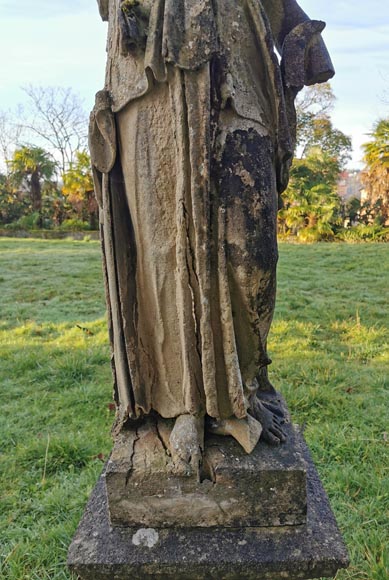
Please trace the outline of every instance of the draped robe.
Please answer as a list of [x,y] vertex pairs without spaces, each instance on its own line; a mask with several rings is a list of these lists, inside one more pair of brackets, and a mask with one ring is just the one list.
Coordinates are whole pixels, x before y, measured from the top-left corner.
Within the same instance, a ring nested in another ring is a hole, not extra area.
[[[300,34],[292,52],[293,77],[288,86],[288,70],[283,75],[274,50],[274,38],[264,6],[259,0],[146,0],[140,4],[148,18],[146,45],[127,49],[120,0],[100,1],[101,16],[109,22],[106,87],[91,116],[90,142],[100,213],[113,372],[118,410],[117,429],[126,421],[154,411],[166,419],[187,413],[209,415],[216,418],[245,417],[250,407],[250,399],[266,380],[266,367],[271,362],[265,350],[275,302],[277,250],[276,233],[277,196],[285,188],[293,146],[293,97],[307,80],[305,68],[306,49],[323,26],[310,22],[299,8],[296,12],[293,30],[301,24],[308,27],[307,35]],[[323,41],[316,39],[316,50],[322,50],[322,63],[329,64]],[[314,73],[325,81],[331,74],[329,66]]]

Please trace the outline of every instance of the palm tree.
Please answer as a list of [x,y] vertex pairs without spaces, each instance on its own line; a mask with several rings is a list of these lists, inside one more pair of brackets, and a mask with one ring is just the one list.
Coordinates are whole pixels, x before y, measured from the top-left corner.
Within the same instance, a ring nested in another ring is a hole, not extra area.
[[40,228],[42,224],[41,211],[42,213],[42,184],[51,180],[55,173],[56,167],[56,163],[44,149],[34,146],[23,146],[15,151],[12,159],[9,163],[10,173],[12,181],[16,187],[24,186],[28,189],[31,201],[32,211],[39,214],[38,224]]
[[336,191],[336,181],[339,170],[338,161],[324,152],[319,146],[310,150],[307,158],[295,161],[291,171],[290,183],[284,195],[284,207],[279,213],[281,232],[299,236],[301,240],[310,241],[322,239],[329,239],[333,237],[335,228],[340,222],[340,200]]
[[98,225],[98,207],[94,192],[94,185],[90,158],[88,153],[85,150],[76,152],[75,156],[76,160],[70,166],[69,170],[63,174],[63,186],[62,191],[69,201],[76,212],[79,218],[83,220],[87,219],[91,229],[97,229]]
[[372,140],[363,146],[365,153],[364,159],[366,166],[365,170],[362,175],[363,182],[367,193],[368,200],[372,206],[380,207],[380,216],[375,216],[385,223],[389,221],[389,119],[382,119],[375,124],[373,131],[370,135]]

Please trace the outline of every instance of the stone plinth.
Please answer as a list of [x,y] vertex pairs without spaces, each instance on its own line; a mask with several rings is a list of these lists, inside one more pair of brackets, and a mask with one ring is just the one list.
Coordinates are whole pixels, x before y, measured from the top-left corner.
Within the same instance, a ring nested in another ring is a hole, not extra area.
[[68,563],[71,570],[84,580],[142,580],[149,578],[183,580],[243,580],[247,579],[266,580],[304,579],[334,576],[337,570],[348,565],[348,556],[327,499],[302,437],[297,435],[297,442],[303,454],[307,467],[307,498],[308,508],[306,524],[293,526],[255,527],[244,525],[237,527],[150,528],[142,525],[130,527],[110,527],[104,475],[101,477],[91,497],[79,527],[69,551]]
[[300,525],[306,522],[307,501],[306,496],[306,464],[295,431],[291,425],[287,425],[288,443],[278,447],[271,447],[260,443],[250,456],[230,437],[213,437],[207,440],[204,458],[204,469],[200,483],[196,477],[177,477],[172,475],[169,455],[164,444],[164,436],[156,423],[150,420],[136,430],[122,432],[116,443],[107,466],[105,477],[111,525],[122,525],[152,527],[249,527]]

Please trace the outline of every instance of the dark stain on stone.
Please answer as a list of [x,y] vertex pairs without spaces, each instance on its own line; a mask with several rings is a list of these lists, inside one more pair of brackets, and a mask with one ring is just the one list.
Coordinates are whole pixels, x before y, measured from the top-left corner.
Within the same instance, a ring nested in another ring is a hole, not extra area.
[[229,259],[233,266],[244,265],[249,268],[260,269],[266,272],[274,271],[278,258],[276,240],[277,199],[275,199],[274,176],[274,155],[272,139],[268,136],[262,136],[252,127],[248,130],[237,130],[227,135],[221,160],[218,164],[218,180],[220,196],[220,202],[225,208],[230,219],[237,215],[243,214],[245,223],[246,245],[244,252],[233,244],[228,244]]

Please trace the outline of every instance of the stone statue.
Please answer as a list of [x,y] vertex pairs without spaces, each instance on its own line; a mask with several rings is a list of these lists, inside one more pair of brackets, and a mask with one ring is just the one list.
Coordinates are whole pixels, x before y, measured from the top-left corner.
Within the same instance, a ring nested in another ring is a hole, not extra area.
[[168,443],[175,475],[189,475],[198,471],[204,447],[204,431],[233,436],[250,454],[260,437],[274,445],[284,441],[285,410],[268,377],[267,339],[274,311],[277,255],[276,225],[279,196],[285,188],[295,143],[294,98],[304,85],[327,81],[335,73],[320,34],[325,23],[310,20],[294,0],[98,0],[101,17],[109,23],[105,90],[97,94],[90,126],[90,144],[100,216],[117,416],[114,428],[115,435],[147,415],[172,422]]
[[[105,90],[98,92],[90,124],[90,149],[99,206],[115,396],[117,407],[113,449],[88,503],[68,553],[68,567],[83,580],[163,578],[197,580],[216,578],[271,580],[329,577],[348,564],[348,555],[301,433],[288,420],[287,407],[268,379],[267,340],[275,304],[277,250],[276,225],[279,197],[286,187],[295,141],[295,96],[304,85],[328,80],[335,73],[321,36],[325,23],[310,20],[294,0],[98,0],[101,17],[109,23]],[[260,438],[274,446],[257,443]]]

